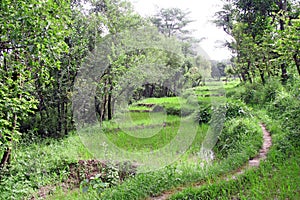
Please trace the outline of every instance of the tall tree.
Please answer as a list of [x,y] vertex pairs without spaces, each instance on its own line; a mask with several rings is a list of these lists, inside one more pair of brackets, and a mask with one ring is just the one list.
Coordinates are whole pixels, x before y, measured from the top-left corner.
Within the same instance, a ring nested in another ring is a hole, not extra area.
[[[230,48],[236,55],[237,59],[235,59],[238,63],[234,66],[239,66],[238,69],[244,81],[248,81],[252,82],[258,74],[264,84],[266,80],[265,75],[277,75],[280,71],[282,82],[286,82],[288,75],[288,66],[286,62],[273,62],[282,60],[282,50],[279,54],[279,50],[283,47],[273,48],[278,44],[284,41],[287,42],[289,39],[285,36],[283,34],[288,27],[293,27],[292,24],[291,19],[295,17],[294,15],[299,16],[295,11],[292,11],[295,6],[291,1],[285,0],[269,0],[265,1],[259,0],[252,1],[246,0],[230,0],[223,6],[223,10],[216,13],[216,18],[215,23],[223,28],[225,32],[232,36],[233,40],[230,42],[226,42],[226,46]],[[292,51],[294,56],[291,57],[297,57],[297,51]],[[298,59],[294,59],[296,64]],[[285,24],[286,20],[290,23]],[[277,64],[277,68],[273,66]],[[278,39],[280,42],[276,42]]]
[[[191,34],[192,34],[193,30],[189,29],[189,24],[195,21],[190,18],[190,12],[177,8],[160,8],[154,16],[150,18],[151,22],[155,25],[160,33],[169,38],[173,37],[178,39],[181,43],[181,47],[184,58],[183,62],[173,57],[173,53],[166,56],[169,58],[168,65],[175,67],[178,66],[178,71],[177,80],[180,74],[184,76],[185,80],[181,83],[179,85],[186,83],[192,83],[192,85],[197,85],[200,83],[203,76],[200,73],[201,69],[199,69],[200,65],[195,65],[195,62],[192,60],[195,60],[198,52],[194,50],[198,48],[199,41],[200,43],[204,38],[198,39],[194,38]],[[174,61],[179,61],[177,63]]]
[[0,22],[1,26],[0,51],[0,85],[1,83],[0,92],[0,142],[3,153],[0,166],[6,165],[9,161],[13,144],[18,139],[20,134],[19,129],[20,121],[36,110],[37,102],[35,96],[36,83],[41,87],[46,87],[51,83],[50,70],[60,68],[60,57],[68,48],[64,41],[64,37],[69,34],[65,27],[69,20],[69,5],[67,1],[43,1],[39,2],[35,1],[13,1],[3,0],[1,4]]
[[156,26],[161,33],[168,37],[175,36],[184,39],[187,35],[191,33],[191,31],[185,28],[192,22],[194,21],[189,18],[189,16],[190,12],[184,11],[182,9],[176,8],[161,8],[151,19],[152,23]]

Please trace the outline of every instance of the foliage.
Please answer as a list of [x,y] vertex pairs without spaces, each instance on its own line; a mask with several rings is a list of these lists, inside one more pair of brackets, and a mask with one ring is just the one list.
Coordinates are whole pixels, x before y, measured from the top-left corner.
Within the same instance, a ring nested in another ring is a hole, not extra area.
[[209,123],[209,122],[211,119],[211,107],[210,105],[206,105],[208,106],[201,107],[199,111],[200,112],[197,112],[194,116],[195,121],[199,122],[199,124],[202,124]]
[[211,120],[213,114],[218,116],[218,112],[222,117],[222,112],[224,111],[226,118],[226,120],[228,120],[240,117],[250,117],[252,116],[252,112],[250,108],[246,106],[244,102],[238,101],[232,101],[228,100],[226,103],[213,107],[209,104],[208,104],[201,102],[199,111],[197,111],[194,115],[195,120],[199,122],[199,124],[205,123],[209,123]]
[[241,117],[253,117],[253,113],[251,109],[243,102],[238,100],[236,101],[232,101],[228,100],[225,106],[226,112],[226,120],[228,120]]
[[42,141],[38,139],[31,144],[25,143],[18,144],[14,150],[13,148],[13,158],[9,167],[5,168],[1,171],[1,179],[0,188],[1,198],[18,199],[25,197],[29,197],[38,191],[38,189],[44,186],[49,186],[53,187],[57,184],[67,179],[69,174],[69,165],[77,162],[78,159],[89,159],[91,156],[81,142],[79,137],[75,135],[60,141],[57,141],[53,139],[49,139]]
[[[274,199],[275,198],[286,198],[295,199],[299,198],[298,189],[299,176],[295,175],[299,172],[299,146],[291,146],[290,142],[286,142],[285,133],[282,128],[280,122],[275,120],[271,117],[261,110],[257,111],[259,116],[264,123],[267,123],[267,129],[272,133],[272,146],[265,161],[261,163],[258,168],[248,170],[244,173],[234,178],[236,179],[230,179],[232,175],[227,175],[228,179],[218,179],[211,183],[196,188],[194,187],[189,187],[174,195],[172,195],[170,199],[210,199],[220,197],[228,199],[237,198],[241,199],[254,198]],[[285,145],[290,145],[287,149]]]
[[211,77],[220,79],[220,77],[222,77],[226,76],[225,70],[226,66],[226,64],[224,63],[220,63],[222,62],[218,63],[217,64],[212,66],[211,73]]
[[[81,181],[80,195],[71,199],[85,197],[92,199],[138,199],[159,194],[168,189],[197,182],[208,182],[238,168],[256,154],[261,145],[261,130],[250,106],[261,109],[260,113],[271,116],[266,121],[271,132],[274,146],[265,163],[256,170],[248,172],[234,181],[221,181],[196,189],[186,191],[173,198],[218,198],[222,195],[229,198],[250,198],[254,193],[254,198],[294,198],[297,194],[298,184],[299,161],[300,103],[299,24],[299,4],[291,0],[266,1],[230,0],[224,5],[223,10],[217,13],[216,24],[233,38],[225,44],[234,54],[233,63],[208,61],[194,51],[200,41],[192,37],[187,27],[193,20],[189,19],[189,12],[177,8],[161,9],[148,21],[134,12],[130,3],[122,0],[99,0],[45,1],[25,0],[18,1],[2,0],[0,8],[0,154],[2,158],[0,164],[0,198],[9,199],[34,198],[41,188],[54,188],[67,182],[71,174],[71,166],[78,165],[78,160],[87,160],[93,157],[75,134],[65,138],[74,127],[73,110],[71,102],[75,94],[74,83],[80,68],[90,56],[95,56],[104,41],[109,41],[109,55],[104,55],[109,65],[96,82],[96,94],[90,97],[96,101],[93,109],[97,111],[105,136],[117,146],[130,152],[143,151],[149,152],[161,148],[175,138],[181,123],[186,119],[194,118],[199,124],[195,139],[183,157],[173,164],[157,171],[136,175],[131,163],[109,164],[88,178],[84,172],[90,168],[78,168]],[[203,140],[211,125],[221,129],[225,121],[223,132],[219,136],[214,149],[218,162],[206,163],[198,157],[199,149],[203,148]],[[234,100],[225,101],[224,93],[220,94],[220,85],[207,78],[211,75],[217,78],[228,75],[224,73],[237,75],[244,82],[242,87],[235,88],[230,82],[225,88],[230,90],[226,95]],[[130,103],[126,118],[131,119],[121,124],[117,123],[119,113],[114,112],[118,103],[119,94],[126,93],[125,86],[131,90],[133,96],[125,100],[124,111]],[[157,34],[153,27],[145,34],[140,35],[138,31],[140,27],[148,26],[151,21],[162,35]],[[174,52],[146,44],[166,42],[160,45],[172,46]],[[152,135],[148,139],[133,137],[139,134]],[[219,106],[211,106],[214,100],[224,100]],[[118,43],[108,38],[116,39],[120,34],[124,38]],[[180,97],[174,97],[181,93],[183,89],[189,89]],[[99,71],[99,63],[95,62],[93,67]],[[137,33],[137,38],[132,38],[132,30]],[[68,197],[62,187],[63,199]],[[131,84],[136,78],[138,85]],[[147,43],[138,43],[140,39]],[[86,8],[83,3],[90,4]],[[191,164],[190,160],[198,160]],[[280,189],[275,183],[280,183]],[[60,138],[55,140],[48,137]]]
[[192,22],[194,20],[190,20],[188,16],[191,12],[186,12],[178,8],[167,8],[169,9],[162,8],[157,12],[155,16],[151,18],[152,23],[158,28],[159,32],[160,32],[168,37],[174,36],[174,35],[178,37],[186,37],[186,35],[190,33],[190,31],[186,29],[186,26]]
[[12,144],[18,138],[20,122],[31,113],[37,109],[36,95],[39,89],[46,87],[52,84],[51,71],[60,68],[60,59],[63,53],[67,52],[68,48],[63,38],[68,35],[69,31],[64,29],[69,21],[69,14],[68,1],[62,1],[58,2],[46,1],[39,2],[33,1],[20,1],[16,2],[4,1],[1,4],[1,35],[0,48],[1,76],[1,102],[0,106],[1,120],[0,128],[1,140],[1,146],[6,146],[0,165],[5,165],[9,160]]
[[253,156],[257,153],[254,149],[258,149],[261,145],[262,137],[261,130],[256,121],[252,119],[248,118],[236,118],[228,121],[224,124],[224,128],[222,132],[218,137],[218,141],[215,147],[216,152],[219,157],[227,157],[239,152],[246,151],[250,151],[250,155]]
[[[85,179],[80,183],[80,187],[83,193],[85,193],[92,189],[93,190],[98,192],[99,193],[103,192],[104,189],[114,186],[118,184],[120,180],[119,173],[118,169],[112,164],[110,163],[105,163],[105,166],[103,167],[101,166],[100,172],[96,174],[91,177]],[[84,170],[86,169],[81,169]]]
[[[174,195],[169,198],[173,200],[178,199],[216,199],[220,197],[227,199],[237,198],[244,199],[252,198],[259,199],[261,198],[266,199],[271,199],[278,198],[283,199],[287,198],[291,199],[295,199],[299,198],[299,194],[297,194],[297,187],[299,181],[299,177],[297,174],[300,170],[297,164],[299,161],[299,157],[292,158],[285,162],[277,156],[277,160],[273,162],[269,160],[267,163],[263,163],[259,170],[250,170],[236,179],[226,180],[222,180],[196,188],[188,188],[179,193]],[[279,188],[278,185],[283,186]]]
[[266,77],[280,77],[284,84],[290,75],[297,71],[299,76],[299,35],[295,31],[299,29],[299,6],[296,2],[283,0],[275,1],[270,0],[266,1],[260,0],[250,2],[246,0],[231,0],[224,4],[223,9],[216,13],[216,18],[215,22],[217,26],[223,27],[224,31],[234,38],[224,44],[234,53],[233,61],[234,72],[239,74],[243,81],[253,83],[258,76],[262,83],[266,84]]

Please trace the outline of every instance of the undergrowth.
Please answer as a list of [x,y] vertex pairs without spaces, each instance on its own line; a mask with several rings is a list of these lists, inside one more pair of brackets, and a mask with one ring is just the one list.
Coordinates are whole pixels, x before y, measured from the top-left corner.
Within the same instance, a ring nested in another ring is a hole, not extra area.
[[228,181],[223,179],[217,181],[212,184],[207,184],[197,188],[190,187],[172,196],[171,199],[263,199],[300,199],[300,168],[299,164],[300,160],[299,124],[300,118],[299,108],[300,104],[300,79],[290,79],[288,83],[284,86],[279,83],[279,80],[271,80],[264,86],[257,84],[250,84],[230,91],[229,95],[233,98],[240,99],[254,107],[258,116],[266,125],[272,136],[272,140],[273,144],[269,152],[265,161],[261,163],[259,167],[248,170],[242,175],[238,176],[237,180],[233,179]]
[[21,143],[15,150],[13,153],[13,157],[10,165],[2,170],[0,176],[1,176],[0,189],[1,199],[19,199],[34,193],[39,188],[46,185],[52,185],[56,183],[61,182],[67,178],[69,172],[68,168],[71,163],[75,163],[80,159],[88,159],[92,157],[81,142],[79,137],[74,134],[69,137],[58,141],[53,139],[39,140],[29,145]]

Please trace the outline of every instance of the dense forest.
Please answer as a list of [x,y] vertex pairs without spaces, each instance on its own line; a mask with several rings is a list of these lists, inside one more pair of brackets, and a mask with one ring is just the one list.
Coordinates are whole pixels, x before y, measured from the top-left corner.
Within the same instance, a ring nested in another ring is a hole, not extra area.
[[[295,0],[228,0],[222,2],[223,8],[215,14],[213,23],[224,30],[231,39],[223,43],[233,53],[229,61],[211,61],[199,50],[202,39],[193,37],[193,31],[187,28],[193,21],[188,11],[177,8],[158,8],[155,15],[144,18],[135,12],[131,3],[125,0],[2,0],[0,7],[0,161],[0,199],[137,199],[158,197],[176,199],[238,199],[242,198],[267,199],[299,199],[299,174],[300,118],[300,3]],[[269,131],[272,137],[272,144],[265,161],[254,170],[250,169],[236,178],[223,178],[228,174],[233,173],[258,154],[264,145],[265,135]],[[151,154],[167,145],[164,164],[153,171],[139,174],[139,166],[155,163],[153,159],[147,162],[132,154],[139,152]],[[118,158],[106,152],[106,146],[97,148],[93,145],[104,144],[99,134],[132,156],[132,160],[121,160],[122,155],[117,150]],[[259,123],[264,128],[262,133]],[[81,136],[88,135],[88,139]]]

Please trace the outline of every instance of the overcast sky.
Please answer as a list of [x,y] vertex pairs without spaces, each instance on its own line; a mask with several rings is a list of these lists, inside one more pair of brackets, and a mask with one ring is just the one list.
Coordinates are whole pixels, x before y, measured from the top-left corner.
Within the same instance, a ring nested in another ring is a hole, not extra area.
[[157,11],[156,7],[162,8],[166,8],[175,7],[185,10],[191,11],[190,18],[196,21],[190,24],[190,28],[196,30],[194,34],[195,37],[200,39],[205,36],[206,40],[202,41],[200,45],[207,53],[211,59],[218,60],[226,59],[230,58],[230,52],[225,48],[220,48],[221,44],[217,41],[224,41],[228,37],[222,29],[216,27],[211,21],[215,12],[219,11],[222,7],[222,0],[130,0],[133,4],[136,11],[143,16],[147,16],[152,15]]

